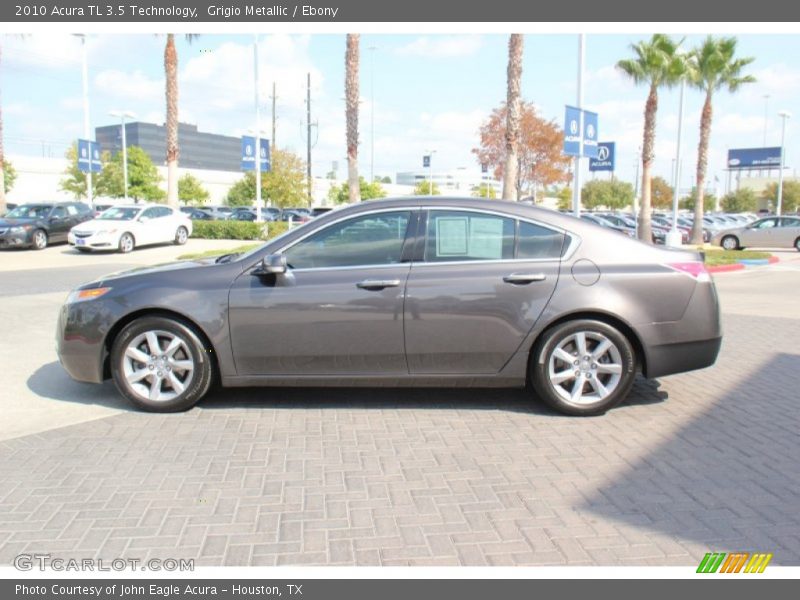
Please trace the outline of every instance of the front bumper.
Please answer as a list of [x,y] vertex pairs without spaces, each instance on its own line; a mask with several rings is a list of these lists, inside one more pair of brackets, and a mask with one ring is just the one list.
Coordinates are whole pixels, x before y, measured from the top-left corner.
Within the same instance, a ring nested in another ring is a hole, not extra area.
[[56,332],[56,349],[60,363],[71,377],[78,381],[100,383],[104,380],[104,362],[107,354],[104,342],[106,334],[110,327],[102,307],[102,300],[63,305],[60,309]]
[[92,233],[91,235],[79,234],[70,231],[68,235],[68,243],[73,246],[80,248],[99,249],[107,249],[116,248],[118,244],[118,239],[115,234],[105,233]]
[[27,230],[17,233],[11,233],[9,229],[0,235],[0,248],[5,248],[26,247],[31,245],[32,243],[30,236],[31,230]]

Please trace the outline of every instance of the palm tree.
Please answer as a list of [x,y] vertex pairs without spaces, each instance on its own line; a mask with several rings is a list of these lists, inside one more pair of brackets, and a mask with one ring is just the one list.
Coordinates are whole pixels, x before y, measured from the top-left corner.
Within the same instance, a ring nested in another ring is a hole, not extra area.
[[629,59],[620,60],[616,67],[626,74],[637,84],[649,85],[649,93],[645,104],[642,155],[642,193],[641,204],[638,218],[639,222],[638,231],[640,240],[650,242],[652,233],[651,226],[651,174],[654,157],[654,151],[658,102],[658,89],[663,86],[673,86],[685,76],[686,68],[686,59],[677,52],[682,42],[676,42],[664,34],[654,34],[649,41],[642,41],[630,46],[636,57]]
[[[173,34],[168,34],[164,54],[164,62],[166,86],[166,151],[167,173],[167,204],[175,207],[179,206],[178,187],[178,161],[179,155],[178,132],[178,84],[177,79],[178,57]],[[198,35],[195,34],[186,34],[186,40],[190,42]]]
[[509,53],[507,71],[507,113],[505,138],[506,142],[506,159],[503,177],[503,184],[502,199],[507,200],[517,200],[518,179],[518,144],[520,133],[520,116],[521,112],[520,101],[520,95],[522,67],[523,43],[523,36],[519,34],[511,34],[509,40]]
[[360,34],[347,34],[346,45],[346,72],[345,89],[346,111],[346,137],[347,145],[349,202],[354,203],[360,201],[360,187],[358,171],[358,128],[359,106],[359,50]]
[[703,244],[703,231],[704,193],[708,156],[708,149],[712,119],[712,98],[715,91],[725,88],[732,93],[736,92],[741,85],[757,81],[750,75],[742,75],[742,70],[755,59],[750,57],[738,59],[734,58],[737,42],[736,37],[724,38],[713,38],[710,34],[701,45],[690,53],[688,65],[688,78],[690,85],[706,93],[701,118],[697,161],[696,182],[697,195],[694,207],[694,220],[691,243]]

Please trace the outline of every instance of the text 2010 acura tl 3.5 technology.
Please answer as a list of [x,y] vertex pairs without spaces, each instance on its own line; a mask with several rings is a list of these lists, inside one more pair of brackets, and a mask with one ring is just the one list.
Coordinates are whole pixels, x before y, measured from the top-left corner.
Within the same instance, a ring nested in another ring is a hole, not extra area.
[[138,407],[156,411],[177,411],[193,406],[216,380],[223,386],[353,386],[357,385],[525,387],[529,381],[535,394],[560,412],[579,415],[602,413],[626,398],[638,370],[652,378],[713,365],[722,341],[716,289],[698,253],[652,247],[574,217],[522,204],[464,199],[432,199],[428,197],[366,202],[327,213],[246,254],[169,264],[111,275],[74,290],[61,310],[57,334],[59,360],[74,379],[98,383],[112,376],[120,392]]

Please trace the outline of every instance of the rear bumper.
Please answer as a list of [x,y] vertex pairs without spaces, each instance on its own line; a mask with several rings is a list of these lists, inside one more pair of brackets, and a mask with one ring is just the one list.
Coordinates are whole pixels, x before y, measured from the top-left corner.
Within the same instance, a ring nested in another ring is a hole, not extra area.
[[718,337],[713,339],[667,344],[649,348],[647,377],[655,378],[673,374],[705,368],[714,364],[719,353],[723,337]]

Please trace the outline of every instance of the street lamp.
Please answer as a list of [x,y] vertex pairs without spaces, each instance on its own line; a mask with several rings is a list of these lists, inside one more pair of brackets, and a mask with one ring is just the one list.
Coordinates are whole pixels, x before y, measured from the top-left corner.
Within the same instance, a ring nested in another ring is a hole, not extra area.
[[438,151],[434,150],[430,150],[426,152],[428,156],[429,176],[429,195],[433,197],[433,170],[432,166],[433,162],[433,155]]
[[374,54],[377,46],[370,46],[368,49],[370,53],[370,118],[371,122],[370,127],[370,182],[374,182],[374,152],[375,132],[374,128],[375,124],[374,89]]
[[[73,34],[81,39],[82,55],[82,80],[83,102],[83,132],[85,140],[91,140],[93,137],[90,130],[89,93],[88,62],[86,40],[86,34]],[[90,159],[88,172],[86,173],[87,189],[87,200],[90,206],[94,206],[93,191],[93,183],[92,166],[91,147],[90,149]]]
[[128,111],[120,111],[114,110],[109,112],[109,115],[115,117],[120,118],[121,124],[121,138],[122,144],[123,166],[124,199],[127,204],[128,201],[128,179],[127,156],[126,128],[125,121],[126,118],[135,118],[135,113]]
[[782,119],[781,142],[781,155],[779,177],[777,194],[776,215],[779,216],[781,215],[782,206],[783,176],[785,165],[785,141],[786,121],[791,117],[791,113],[785,110],[778,113]]
[[680,169],[681,151],[681,142],[683,119],[684,97],[686,79],[681,80],[678,122],[676,149],[676,155],[674,160],[673,179],[674,188],[673,192],[672,217],[672,226],[665,239],[666,245],[673,247],[681,247],[682,236],[677,226],[678,222]]

